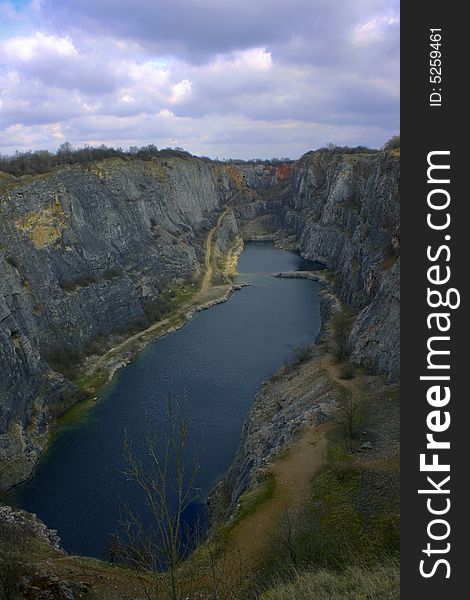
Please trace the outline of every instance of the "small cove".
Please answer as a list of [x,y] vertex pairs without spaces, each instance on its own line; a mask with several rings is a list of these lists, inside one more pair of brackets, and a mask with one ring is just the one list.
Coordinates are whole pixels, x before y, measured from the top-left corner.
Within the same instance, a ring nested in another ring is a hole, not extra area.
[[124,476],[123,440],[126,434],[138,454],[145,456],[144,438],[150,426],[159,429],[168,396],[185,397],[190,425],[190,441],[201,447],[201,469],[196,483],[201,492],[199,499],[190,506],[186,518],[190,523],[196,516],[204,521],[206,496],[230,464],[238,445],[244,418],[262,382],[271,376],[291,354],[296,345],[313,342],[320,328],[319,283],[301,279],[278,279],[269,275],[273,272],[311,269],[312,265],[292,252],[278,249],[267,243],[248,243],[238,263],[239,281],[251,284],[233,294],[229,301],[196,314],[183,328],[154,342],[131,364],[119,372],[87,415],[86,420],[71,422],[59,432],[30,480],[18,490],[16,501],[19,506],[37,514],[50,528],[57,529],[65,550],[74,553],[108,559],[108,538],[118,527],[122,505],[128,504],[147,518],[140,490]]

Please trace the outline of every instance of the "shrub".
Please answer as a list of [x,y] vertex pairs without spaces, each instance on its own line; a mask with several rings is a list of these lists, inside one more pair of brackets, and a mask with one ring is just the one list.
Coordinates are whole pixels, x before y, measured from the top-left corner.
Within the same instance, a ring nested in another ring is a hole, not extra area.
[[15,600],[20,598],[18,591],[18,584],[21,577],[23,575],[21,567],[21,563],[15,556],[4,553],[0,551],[0,598],[7,600]]
[[11,266],[16,269],[18,269],[18,264],[15,258],[10,255],[7,255],[6,258],[7,263]]
[[400,147],[400,135],[394,135],[384,144],[383,149],[384,150],[390,150],[399,149]]
[[71,379],[75,377],[80,363],[83,357],[79,351],[75,349],[68,349],[67,348],[60,350],[54,350],[47,353],[45,355],[46,362],[50,365],[53,370],[63,374],[66,378]]
[[353,443],[361,434],[363,420],[361,410],[358,403],[354,399],[350,390],[345,389],[342,393],[341,406],[337,413],[336,420],[341,426],[345,437],[347,441],[349,449],[352,449]]
[[99,355],[103,354],[106,350],[108,343],[108,341],[106,337],[102,335],[99,335],[91,341],[88,346],[86,350],[86,354],[92,354]]
[[347,359],[349,355],[349,335],[352,324],[352,314],[345,309],[344,309],[334,314],[331,320],[332,340],[332,344],[331,351],[337,363],[341,363]]
[[98,281],[96,277],[92,275],[88,275],[72,280],[63,280],[59,281],[59,285],[65,292],[71,293],[77,290],[77,289],[86,287],[93,284],[97,283]]
[[300,364],[310,358],[312,351],[312,347],[308,344],[305,343],[294,347],[293,352],[293,357],[296,364]]
[[293,582],[279,586],[261,595],[260,600],[356,600],[360,598],[371,600],[396,600],[399,596],[400,571],[398,561],[390,560],[383,565],[378,565],[370,569],[358,567],[349,567],[342,573],[336,573],[321,569],[315,573],[307,572],[302,574]]
[[354,378],[355,374],[355,369],[353,365],[348,361],[346,361],[340,366],[339,373],[340,378],[344,380],[349,380]]
[[121,268],[117,267],[113,267],[106,269],[106,270],[103,274],[103,279],[108,280],[114,279],[115,278],[121,276],[123,272]]
[[171,292],[168,290],[163,290],[159,295],[157,299],[147,302],[143,307],[146,319],[147,319],[147,325],[158,321],[168,314],[171,306]]

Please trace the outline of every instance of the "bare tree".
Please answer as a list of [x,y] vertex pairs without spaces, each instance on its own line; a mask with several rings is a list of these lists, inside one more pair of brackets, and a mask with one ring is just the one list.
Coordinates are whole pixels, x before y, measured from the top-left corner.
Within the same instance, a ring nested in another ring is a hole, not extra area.
[[400,147],[400,135],[394,135],[383,145],[383,150],[388,150],[399,149]]
[[17,593],[18,592],[17,585],[19,578],[18,568],[14,557],[0,552],[0,598],[3,600],[13,600],[19,597]]
[[244,587],[248,580],[247,570],[239,552],[227,552],[227,548],[223,533],[221,537],[214,533],[211,538],[206,542],[205,547],[207,551],[207,584],[210,600],[235,600],[245,598],[244,591]]
[[177,400],[169,398],[166,407],[166,425],[164,433],[151,434],[146,437],[146,449],[150,458],[149,465],[145,466],[134,451],[131,443],[126,435],[124,446],[124,451],[126,462],[126,475],[138,484],[143,491],[152,519],[152,527],[145,527],[139,515],[134,513],[127,507],[123,533],[114,537],[111,550],[114,557],[129,564],[146,573],[157,574],[158,581],[166,597],[172,600],[180,600],[183,595],[179,570],[193,544],[196,526],[189,531],[183,519],[186,508],[198,497],[198,491],[195,486],[196,477],[200,467],[199,452],[194,450],[188,459],[188,420],[183,413],[181,405]]
[[281,544],[285,549],[294,569],[297,569],[299,561],[297,543],[297,537],[299,533],[299,527],[300,517],[298,513],[291,510],[285,505],[281,518],[279,530],[279,540]]

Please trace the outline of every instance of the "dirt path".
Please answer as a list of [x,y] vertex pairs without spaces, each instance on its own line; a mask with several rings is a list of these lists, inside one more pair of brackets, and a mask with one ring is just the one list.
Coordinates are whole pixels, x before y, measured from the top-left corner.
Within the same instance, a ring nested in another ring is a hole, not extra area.
[[[274,462],[271,469],[276,481],[272,498],[264,503],[253,513],[249,515],[232,528],[229,538],[229,550],[239,557],[245,565],[256,566],[273,542],[273,536],[287,509],[294,512],[303,505],[308,494],[313,477],[327,461],[327,443],[326,434],[335,424],[330,421],[319,426],[309,426],[297,441],[290,447],[286,456]],[[354,398],[360,392],[356,379],[344,380],[339,377],[339,369],[327,352],[322,361],[322,366],[335,383],[351,390]]]
[[232,289],[232,285],[228,284],[215,286],[211,285],[214,270],[213,249],[213,239],[214,235],[219,229],[225,217],[230,209],[226,207],[222,214],[219,216],[215,226],[209,232],[204,245],[205,252],[204,265],[205,272],[200,289],[196,292],[192,298],[179,307],[179,309],[168,317],[160,320],[146,329],[138,332],[119,343],[95,361],[92,369],[87,372],[91,375],[101,369],[106,368],[110,361],[120,354],[126,351],[133,343],[153,335],[161,335],[169,329],[176,318],[185,316],[208,305],[221,301],[226,298]]
[[213,257],[212,246],[214,233],[219,230],[224,219],[228,212],[227,207],[219,217],[214,228],[211,229],[206,239],[205,246],[205,258],[204,262],[205,274],[198,294],[204,294],[211,282],[213,274]]
[[326,423],[316,427],[308,428],[298,440],[291,447],[286,457],[274,462],[272,469],[276,483],[272,498],[259,507],[254,513],[246,517],[231,530],[229,538],[230,550],[239,556],[246,565],[256,565],[272,542],[274,533],[287,508],[291,511],[301,506],[309,492],[310,484],[313,477],[326,461],[326,455],[327,443],[325,435],[332,423]]

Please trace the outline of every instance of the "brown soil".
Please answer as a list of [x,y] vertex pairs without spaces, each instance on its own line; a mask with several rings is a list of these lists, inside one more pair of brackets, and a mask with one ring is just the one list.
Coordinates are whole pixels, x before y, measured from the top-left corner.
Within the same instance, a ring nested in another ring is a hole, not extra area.
[[326,452],[327,444],[325,435],[332,423],[327,423],[316,427],[308,428],[289,450],[286,457],[275,462],[272,469],[276,482],[273,497],[262,505],[252,514],[233,527],[229,539],[230,548],[248,565],[254,566],[260,560],[272,541],[273,534],[286,509],[293,511],[304,503],[309,490],[311,480],[315,474],[326,461]]
[[[272,542],[276,528],[287,508],[293,512],[304,504],[313,477],[327,461],[327,433],[335,424],[331,421],[318,426],[314,425],[307,427],[301,436],[289,448],[287,455],[275,461],[270,469],[276,479],[273,497],[265,502],[251,514],[232,527],[229,538],[229,551],[242,558],[245,564],[254,566],[260,561]],[[321,361],[321,367],[336,384],[350,390],[357,401],[361,398],[362,377],[342,381],[339,375],[339,367],[333,360],[329,353],[325,352]],[[394,468],[385,460],[383,461],[370,461],[370,469],[383,468],[382,462],[386,463],[386,469]],[[293,386],[301,382],[305,382],[305,377],[296,377],[292,382]],[[308,362],[303,369],[309,370]]]

